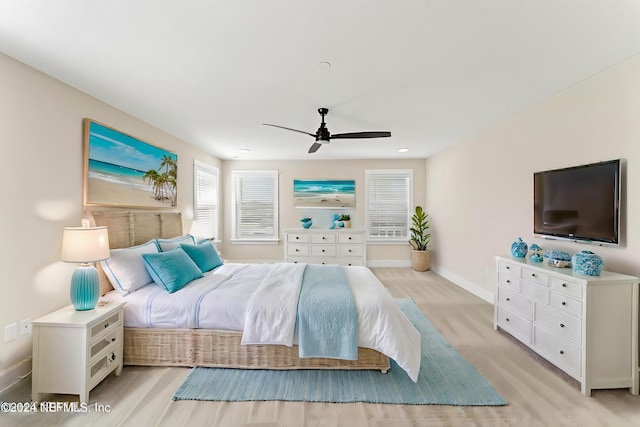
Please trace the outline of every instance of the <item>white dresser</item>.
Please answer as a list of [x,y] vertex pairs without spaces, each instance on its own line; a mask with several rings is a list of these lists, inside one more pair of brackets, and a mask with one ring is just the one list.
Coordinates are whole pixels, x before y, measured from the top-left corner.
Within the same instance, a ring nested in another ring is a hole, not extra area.
[[638,278],[606,271],[595,277],[574,274],[572,268],[556,268],[548,266],[546,262],[535,263],[522,259],[496,257],[497,275],[497,287],[495,297],[494,328],[506,331],[581,383],[581,392],[589,397],[592,389],[627,388],[634,394],[638,394]]
[[312,229],[287,229],[283,230],[285,245],[285,262],[300,262],[316,264],[332,264],[360,266],[366,266],[365,230],[359,229]]

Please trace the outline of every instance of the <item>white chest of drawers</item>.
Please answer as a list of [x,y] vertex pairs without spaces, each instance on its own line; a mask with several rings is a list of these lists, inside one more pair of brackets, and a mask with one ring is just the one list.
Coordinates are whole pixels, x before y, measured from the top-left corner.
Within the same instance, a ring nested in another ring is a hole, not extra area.
[[366,265],[365,230],[355,229],[345,229],[327,230],[315,229],[289,229],[283,231],[285,244],[285,262],[300,262],[318,264],[332,264],[362,266]]
[[595,277],[574,274],[571,268],[553,268],[544,263],[532,263],[526,260],[496,257],[497,277],[497,287],[495,297],[494,328],[506,331],[581,383],[582,394],[591,395],[591,389],[628,388],[634,394],[638,394],[638,278],[606,271]]
[[33,331],[32,398],[33,402],[39,402],[42,393],[78,394],[81,403],[87,403],[89,396],[89,392],[93,388],[109,374],[115,370],[116,375],[120,375],[123,367],[123,312],[124,302],[112,303],[86,311],[76,311],[72,305],[32,321]]

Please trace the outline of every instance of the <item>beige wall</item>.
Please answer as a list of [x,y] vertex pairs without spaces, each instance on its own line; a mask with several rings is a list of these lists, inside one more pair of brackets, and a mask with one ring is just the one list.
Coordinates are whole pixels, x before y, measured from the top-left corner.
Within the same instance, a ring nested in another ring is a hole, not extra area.
[[[434,270],[490,300],[494,292],[493,255],[508,255],[511,242],[520,237],[529,243],[538,243],[544,250],[556,248],[575,253],[586,248],[599,254],[605,259],[605,269],[640,276],[640,192],[637,187],[640,179],[640,55],[550,98],[473,136],[465,141],[426,160],[427,180],[427,208],[432,215],[433,253],[432,260]],[[627,159],[626,192],[622,203],[626,206],[626,220],[622,221],[626,244],[620,247],[605,247],[533,238],[533,172],[617,158]]]
[[[240,160],[228,161],[224,160],[222,166],[223,200],[223,242],[220,248],[225,258],[230,260],[281,261],[284,256],[284,245],[281,241],[279,245],[260,245],[232,244],[228,242],[231,236],[231,174],[233,170],[246,170],[255,169],[279,171],[279,217],[280,229],[289,228],[300,228],[299,219],[306,216],[314,218],[313,228],[330,227],[333,213],[350,213],[354,228],[363,228],[365,219],[365,169],[413,169],[414,204],[425,204],[425,160],[315,160],[293,161],[244,161]],[[321,209],[305,210],[293,208],[293,179],[356,179],[356,208],[352,210],[327,210]],[[410,265],[410,246],[406,242],[399,245],[367,245],[367,259],[370,264],[382,263],[389,265]]]
[[[0,140],[2,151],[0,174],[2,205],[0,212],[0,262],[2,296],[0,300],[0,332],[8,324],[28,318],[33,319],[53,310],[69,304],[69,281],[75,265],[59,262],[62,231],[64,226],[79,226],[82,215],[82,118],[89,117],[176,153],[179,163],[178,209],[184,213],[187,230],[191,229],[193,212],[192,176],[194,158],[220,167],[219,160],[149,125],[144,123],[6,56],[0,54]],[[4,384],[3,371],[31,356],[31,335],[4,344],[0,338],[0,390]]]

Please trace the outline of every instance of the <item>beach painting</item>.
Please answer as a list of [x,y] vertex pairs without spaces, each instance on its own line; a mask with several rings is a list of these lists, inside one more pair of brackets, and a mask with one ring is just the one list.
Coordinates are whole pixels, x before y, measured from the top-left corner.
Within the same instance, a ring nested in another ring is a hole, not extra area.
[[302,179],[300,180],[294,180],[294,207],[299,208],[355,208],[355,180],[328,180],[330,179],[314,180]]
[[90,119],[84,119],[84,204],[88,206],[114,206],[152,208],[175,207],[177,198],[177,155]]

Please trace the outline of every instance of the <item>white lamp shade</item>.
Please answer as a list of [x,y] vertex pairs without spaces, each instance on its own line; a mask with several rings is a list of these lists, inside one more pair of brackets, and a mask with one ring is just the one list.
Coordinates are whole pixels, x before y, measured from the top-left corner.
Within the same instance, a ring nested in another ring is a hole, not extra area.
[[88,228],[80,227],[65,227],[63,236],[62,249],[62,260],[66,262],[89,263],[104,260],[110,257],[107,227],[92,227]]

